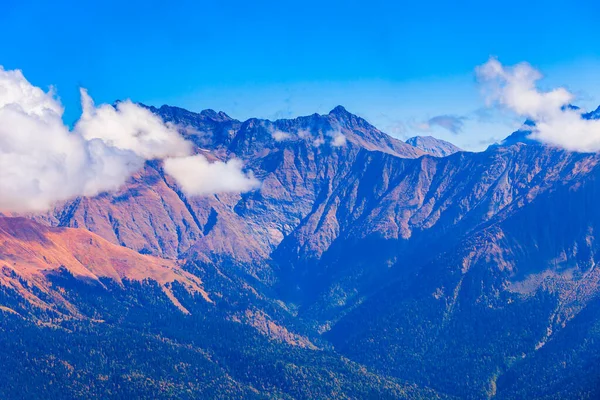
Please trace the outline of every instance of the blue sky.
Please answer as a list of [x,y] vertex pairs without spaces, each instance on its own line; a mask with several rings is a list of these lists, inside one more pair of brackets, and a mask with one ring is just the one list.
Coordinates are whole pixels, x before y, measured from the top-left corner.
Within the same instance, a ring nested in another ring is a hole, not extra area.
[[[0,64],[7,69],[20,68],[32,83],[46,89],[53,84],[66,108],[65,121],[72,124],[80,112],[78,87],[85,86],[98,103],[127,98],[157,106],[166,103],[196,110],[215,108],[240,119],[251,117],[278,118],[328,111],[340,103],[384,130],[399,137],[430,133],[471,149],[481,149],[493,140],[508,135],[518,122],[506,116],[482,111],[484,105],[473,76],[474,68],[496,55],[505,65],[526,60],[545,74],[544,86],[565,85],[579,96],[579,103],[589,108],[600,104],[600,6],[594,1],[581,1],[574,8],[557,1],[431,1],[427,2],[357,1],[215,1],[183,2],[147,1],[57,2],[18,0],[0,1],[0,34],[4,38],[0,51]],[[424,132],[423,122],[440,115],[463,117],[463,128],[458,134],[439,127]]]

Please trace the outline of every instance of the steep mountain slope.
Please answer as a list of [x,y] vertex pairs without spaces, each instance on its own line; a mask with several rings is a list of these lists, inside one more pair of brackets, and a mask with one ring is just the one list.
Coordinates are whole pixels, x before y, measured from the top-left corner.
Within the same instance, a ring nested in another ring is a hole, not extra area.
[[505,399],[537,398],[544,399],[562,399],[566,398],[589,399],[600,398],[600,358],[598,342],[600,338],[600,305],[595,298],[594,303],[590,304],[547,344],[529,357],[520,360],[503,376],[498,381],[498,398]]
[[171,292],[174,284],[199,295],[206,301],[211,301],[202,286],[202,282],[195,276],[185,271],[174,262],[140,254],[132,250],[113,244],[87,230],[47,227],[23,218],[12,218],[0,217],[0,263],[2,270],[0,277],[0,286],[22,298],[32,305],[45,311],[67,316],[81,316],[76,307],[52,286],[51,276],[57,274],[67,274],[94,286],[104,286],[100,278],[107,278],[119,285],[123,285],[124,280],[140,282],[151,280],[157,282],[166,296],[184,312],[188,312]]
[[408,265],[433,255],[432,249],[445,249],[464,236],[489,223],[497,214],[507,215],[563,181],[584,178],[597,163],[597,158],[562,152],[543,147],[514,146],[483,153],[461,153],[445,158],[424,157],[417,160],[403,160],[379,154],[365,154],[358,166],[353,167],[354,175],[344,177],[332,191],[332,195],[320,208],[316,208],[293,233],[285,238],[275,254],[276,259],[287,265],[284,270],[293,275],[290,282],[298,282],[301,276],[306,276],[306,282],[314,291],[315,274],[323,292],[332,294],[331,304],[337,304],[335,287],[341,279],[347,280],[342,288],[344,301],[361,298],[359,287],[367,288],[377,280],[385,282],[391,273],[402,273]]
[[[328,336],[336,344],[336,348],[356,360],[375,366],[381,371],[429,383],[459,397],[480,398],[497,394],[496,380],[519,359],[532,356],[549,342],[582,311],[594,306],[599,292],[599,276],[594,266],[597,262],[597,247],[592,234],[598,227],[597,213],[588,200],[598,195],[596,188],[597,168],[586,183],[569,184],[543,195],[515,211],[506,209],[477,229],[459,236],[457,240],[446,239],[450,246],[431,246],[429,254],[410,258],[410,274],[404,274],[401,279],[389,277],[385,288],[370,296],[335,325]],[[557,209],[570,213],[572,217],[564,219]]]
[[292,332],[296,327],[283,308],[267,299],[260,298],[254,289],[216,269],[200,271],[189,264],[186,268],[205,275],[212,288],[210,298],[199,278],[183,269],[178,262],[151,257],[111,243],[85,230],[69,228],[50,228],[26,219],[1,217],[0,222],[0,262],[3,266],[0,280],[0,346],[11,351],[0,352],[5,377],[0,384],[0,397],[5,398],[36,398],[43,394],[63,398],[146,398],[196,398],[200,396],[215,398],[314,398],[323,397],[444,398],[433,391],[371,373],[366,368],[341,357],[328,349],[319,348],[305,336]]
[[410,145],[420,149],[426,153],[433,156],[440,157],[444,157],[463,150],[449,142],[429,136],[416,136],[406,140],[406,143]]
[[[519,357],[533,354],[599,295],[598,275],[595,269],[597,249],[593,232],[598,229],[598,222],[592,199],[597,198],[598,156],[573,154],[538,146],[515,145],[479,155],[501,161],[502,169],[490,168],[497,176],[490,176],[492,184],[483,186],[480,175],[473,186],[464,174],[457,174],[463,188],[472,188],[465,197],[453,195],[450,207],[442,212],[434,225],[426,224],[409,229],[403,238],[376,240],[377,232],[364,248],[355,238],[339,244],[338,258],[320,266],[322,271],[337,267],[334,278],[307,313],[329,318],[351,311],[338,322],[326,322],[324,327],[334,326],[327,336],[336,344],[336,348],[350,357],[389,373],[429,384],[461,397],[483,398],[496,392],[496,379]],[[414,221],[420,207],[418,203],[413,205],[408,221]],[[445,214],[451,218],[452,224],[444,225]],[[536,162],[543,162],[544,169],[536,168]],[[441,170],[443,177],[453,178]]]

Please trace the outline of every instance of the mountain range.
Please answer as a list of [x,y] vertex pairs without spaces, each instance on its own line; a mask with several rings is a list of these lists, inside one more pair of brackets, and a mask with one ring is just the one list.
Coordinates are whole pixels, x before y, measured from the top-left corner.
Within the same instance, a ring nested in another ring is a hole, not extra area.
[[179,130],[209,160],[239,159],[262,184],[256,191],[189,198],[164,171],[161,162],[151,160],[117,192],[73,199],[43,214],[0,217],[0,308],[1,312],[0,343],[12,351],[0,353],[8,377],[0,386],[1,397],[65,397],[241,398],[386,398],[547,399],[600,398],[600,274],[595,265],[599,261],[600,202],[600,157],[595,153],[574,153],[538,143],[524,129],[482,152],[466,152],[447,142],[430,137],[397,140],[339,106],[327,114],[272,121],[257,119],[239,121],[213,109],[195,113],[174,106],[146,107]]

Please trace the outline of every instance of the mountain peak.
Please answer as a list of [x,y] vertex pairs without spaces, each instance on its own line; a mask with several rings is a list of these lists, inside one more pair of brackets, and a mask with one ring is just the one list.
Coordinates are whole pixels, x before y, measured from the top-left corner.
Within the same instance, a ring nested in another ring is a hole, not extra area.
[[431,136],[416,136],[406,140],[406,143],[419,149],[430,155],[437,157],[445,157],[455,153],[462,151],[462,149],[447,141],[442,140]]
[[338,105],[330,111],[330,115],[342,116],[346,116],[351,114],[342,106],[340,105]]
[[225,121],[229,121],[233,119],[229,116],[229,115],[222,111],[218,111],[218,112],[212,109],[206,109],[202,111],[201,110],[200,115],[214,120]]

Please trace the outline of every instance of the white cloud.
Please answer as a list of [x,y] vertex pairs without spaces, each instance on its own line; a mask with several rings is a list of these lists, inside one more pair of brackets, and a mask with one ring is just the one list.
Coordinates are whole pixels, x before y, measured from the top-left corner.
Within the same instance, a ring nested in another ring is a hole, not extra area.
[[[162,120],[145,109],[128,101],[120,103],[116,108],[109,105],[95,106],[85,90],[81,90],[83,115],[72,131],[62,122],[63,107],[51,91],[46,92],[30,84],[19,70],[7,71],[0,66],[0,212],[20,212],[43,211],[50,208],[57,202],[66,200],[80,195],[93,196],[103,192],[117,189],[136,171],[143,167],[145,160],[191,155],[192,147],[177,132],[175,128],[164,124]],[[239,164],[235,162],[223,170],[228,174],[225,179],[229,182],[232,169],[238,168],[238,173],[244,177]],[[209,170],[218,173],[222,170],[209,164]]]
[[429,119],[425,122],[421,124],[417,125],[417,129],[425,131],[431,131],[434,126],[438,126],[447,130],[452,133],[457,134],[461,132],[464,126],[464,122],[466,118],[462,116],[448,115],[439,115],[433,117]]
[[55,99],[52,90],[48,94],[39,88],[29,84],[20,70],[7,71],[0,65],[0,78],[2,82],[2,86],[0,86],[0,108],[11,107],[9,108],[18,109],[24,113],[41,117],[51,114],[56,115],[62,115],[63,109],[59,102]]
[[192,144],[184,139],[177,131],[175,126],[165,123],[156,115],[147,109],[139,106],[128,100],[118,103],[115,107],[106,104],[96,107],[85,89],[80,89],[82,106],[82,114],[75,127],[75,131],[79,133],[87,140],[100,139],[110,146],[123,150],[128,150],[145,159],[158,159],[170,156],[185,156],[192,153]]
[[280,142],[290,140],[292,139],[294,135],[292,133],[283,131],[278,129],[272,124],[267,121],[268,122],[262,122],[262,123],[265,128],[276,142]]
[[276,142],[279,142],[289,140],[293,138],[293,137],[292,133],[279,130],[272,124],[268,121],[263,121],[261,123]]
[[302,130],[298,132],[298,136],[304,139],[308,139],[312,138],[312,145],[315,147],[319,147],[327,143],[334,147],[338,147],[345,146],[347,141],[346,137],[338,127],[337,129],[329,130],[323,133],[320,129],[313,139],[311,132],[307,130]]
[[535,121],[535,125],[532,129],[532,137],[542,142],[567,149],[572,151],[591,152],[600,151],[600,121],[581,118],[583,111],[574,109],[568,106],[576,97],[563,87],[547,91],[542,91],[537,88],[537,83],[542,77],[540,72],[527,63],[522,63],[509,67],[503,66],[495,57],[476,69],[478,78],[481,83],[488,105],[494,105],[506,108],[521,116]]
[[312,133],[307,129],[299,129],[296,134],[299,138],[304,139],[310,138],[312,135]]
[[340,147],[346,145],[347,139],[345,135],[341,131],[340,126],[335,126],[324,132],[320,130],[315,134],[309,129],[299,129],[294,133],[284,132],[273,127],[267,128],[274,139],[279,142],[281,141],[290,140],[296,137],[303,140],[311,140],[314,147],[319,147],[327,142],[334,147]]
[[289,133],[278,130],[275,130],[270,133],[275,141],[279,142],[291,139],[292,135]]
[[313,140],[313,146],[315,147],[319,147],[325,143],[325,140],[322,138],[320,137]]
[[244,192],[252,190],[256,188],[260,185],[259,181],[251,174],[245,175],[242,171],[242,162],[236,159],[232,159],[226,162],[216,162],[210,163],[203,155],[195,155],[186,157],[168,158],[164,160],[164,170],[170,175],[177,180],[184,192],[189,195],[207,195],[222,192]]
[[331,136],[331,145],[335,147],[340,147],[345,145],[346,143],[346,136],[342,133],[339,131],[332,131],[334,132],[329,132],[328,135]]

